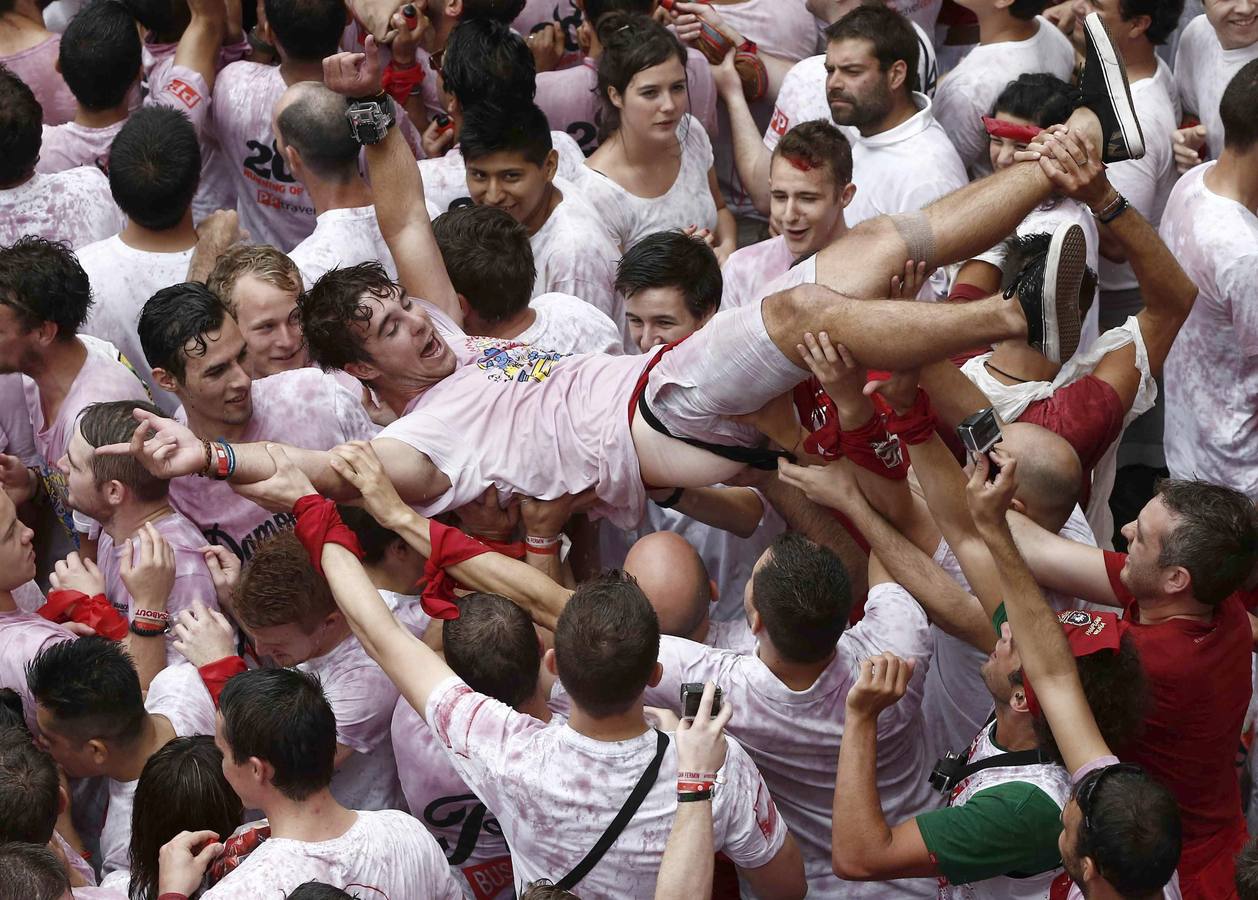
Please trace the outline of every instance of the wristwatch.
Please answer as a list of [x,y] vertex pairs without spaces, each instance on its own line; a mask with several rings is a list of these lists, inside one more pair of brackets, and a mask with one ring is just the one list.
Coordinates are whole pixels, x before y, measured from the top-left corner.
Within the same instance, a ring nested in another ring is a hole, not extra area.
[[382,141],[395,121],[393,102],[389,95],[383,92],[373,97],[352,99],[346,110],[346,117],[349,122],[352,135],[357,142],[363,145],[373,145]]

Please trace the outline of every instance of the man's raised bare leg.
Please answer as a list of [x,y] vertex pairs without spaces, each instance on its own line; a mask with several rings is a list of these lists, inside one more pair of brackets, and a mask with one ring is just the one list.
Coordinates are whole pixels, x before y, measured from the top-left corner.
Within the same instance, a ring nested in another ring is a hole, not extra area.
[[797,348],[805,332],[827,332],[833,341],[845,344],[859,362],[870,367],[893,370],[915,368],[981,345],[1026,336],[1026,322],[1018,301],[998,297],[961,304],[940,304],[895,300],[855,300],[818,285],[802,285],[770,296],[762,302],[761,311],[767,333],[779,350],[797,367],[806,368]]

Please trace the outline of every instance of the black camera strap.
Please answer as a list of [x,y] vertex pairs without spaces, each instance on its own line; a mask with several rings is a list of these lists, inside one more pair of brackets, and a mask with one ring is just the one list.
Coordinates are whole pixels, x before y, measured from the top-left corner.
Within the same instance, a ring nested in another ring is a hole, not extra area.
[[570,891],[589,873],[616,841],[638,810],[656,781],[669,739],[665,733],[657,730],[657,745],[655,754],[616,816],[594,846],[572,870],[554,885],[561,890]]
[[1018,767],[1054,763],[1052,759],[1040,749],[1033,749],[998,754],[966,765],[961,771],[957,779],[958,784],[977,773],[990,768],[1005,767]]

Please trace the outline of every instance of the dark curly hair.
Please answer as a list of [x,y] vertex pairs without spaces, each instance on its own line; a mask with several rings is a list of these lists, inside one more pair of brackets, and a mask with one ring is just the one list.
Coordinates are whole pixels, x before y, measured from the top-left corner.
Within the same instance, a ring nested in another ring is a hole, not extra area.
[[[1120,753],[1139,736],[1149,701],[1147,684],[1139,653],[1131,635],[1123,634],[1118,653],[1102,652],[1075,658],[1083,690],[1102,737],[1109,747]],[[1062,758],[1047,719],[1040,715],[1033,718],[1033,725],[1040,749],[1054,760],[1061,763]],[[1009,676],[1012,684],[1024,685],[1024,672],[1020,669]]]
[[0,247],[0,304],[11,307],[26,331],[36,328],[45,322],[53,322],[58,328],[57,339],[66,340],[73,338],[85,320],[93,301],[88,277],[68,244],[49,241],[41,237],[27,235],[7,247]]
[[399,289],[379,262],[372,261],[352,266],[332,269],[319,278],[311,288],[299,297],[297,305],[299,318],[311,358],[326,370],[343,369],[348,363],[372,361],[358,326],[369,327],[374,311],[373,306],[364,301],[364,293],[383,301],[394,296]]

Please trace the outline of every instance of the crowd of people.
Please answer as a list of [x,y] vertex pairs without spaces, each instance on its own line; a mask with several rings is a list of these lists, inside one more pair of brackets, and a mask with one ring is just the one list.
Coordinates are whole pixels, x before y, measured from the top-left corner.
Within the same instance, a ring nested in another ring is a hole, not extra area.
[[1258,4],[1249,0],[490,0],[0,0],[0,900],[404,900],[792,898],[994,900],[1258,900],[1258,753],[1252,753],[1258,590]]

